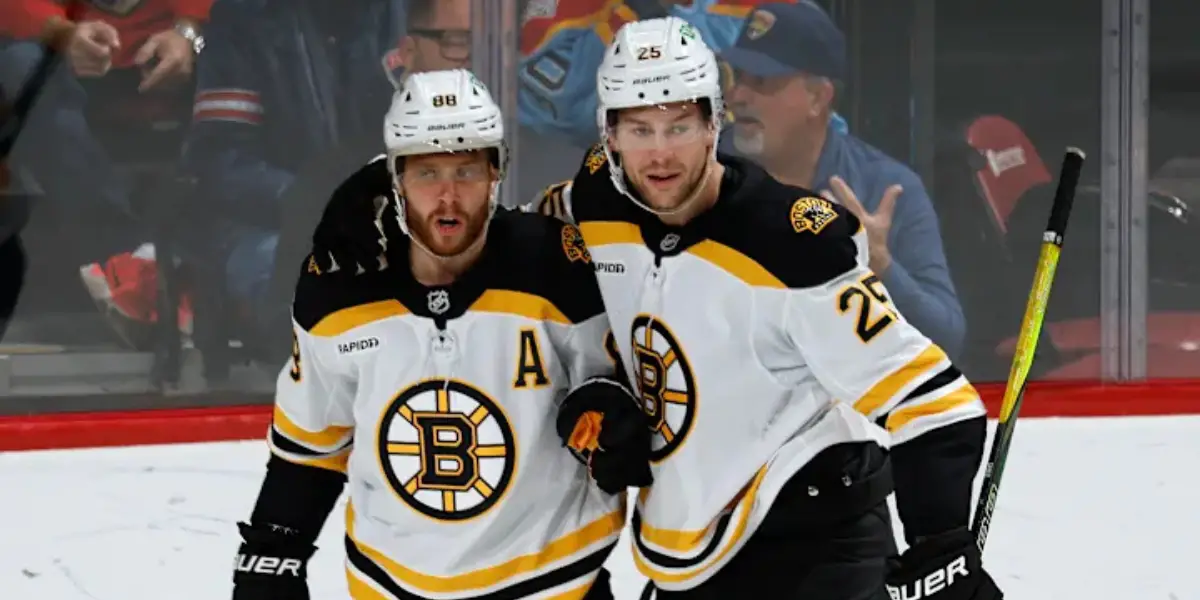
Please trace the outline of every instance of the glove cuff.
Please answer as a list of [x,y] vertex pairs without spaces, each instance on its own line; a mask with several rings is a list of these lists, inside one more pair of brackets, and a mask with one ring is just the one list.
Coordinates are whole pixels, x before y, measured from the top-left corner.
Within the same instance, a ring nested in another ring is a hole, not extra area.
[[887,587],[892,598],[933,598],[937,600],[990,600],[1002,597],[990,577],[982,568],[981,557],[970,531],[965,528],[960,528],[921,540],[893,563],[889,573]]

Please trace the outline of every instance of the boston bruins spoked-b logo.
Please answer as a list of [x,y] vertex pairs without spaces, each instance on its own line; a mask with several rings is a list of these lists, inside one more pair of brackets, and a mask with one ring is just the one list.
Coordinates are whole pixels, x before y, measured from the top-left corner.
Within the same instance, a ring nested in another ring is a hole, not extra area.
[[696,407],[696,387],[690,364],[676,337],[663,322],[649,315],[640,314],[632,322],[632,345],[637,373],[635,377],[643,408],[649,417],[652,434],[651,461],[658,462],[664,460],[682,445],[693,424]]
[[422,381],[400,393],[389,405],[383,416],[378,433],[378,450],[381,467],[396,494],[413,509],[434,519],[459,521],[481,515],[497,503],[511,482],[516,462],[516,447],[512,428],[498,404],[481,391],[462,382],[439,380]]

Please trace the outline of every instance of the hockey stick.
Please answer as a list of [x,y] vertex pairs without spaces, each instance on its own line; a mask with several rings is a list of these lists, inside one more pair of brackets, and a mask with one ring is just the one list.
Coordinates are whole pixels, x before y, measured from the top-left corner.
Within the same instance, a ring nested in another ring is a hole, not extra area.
[[979,498],[977,502],[972,530],[975,534],[977,547],[982,555],[994,514],[1000,484],[1015,428],[1026,384],[1035,355],[1046,310],[1081,169],[1085,156],[1079,148],[1068,148],[1064,158],[1048,224],[1044,234],[1033,284],[1019,332],[1015,354],[1007,383]]

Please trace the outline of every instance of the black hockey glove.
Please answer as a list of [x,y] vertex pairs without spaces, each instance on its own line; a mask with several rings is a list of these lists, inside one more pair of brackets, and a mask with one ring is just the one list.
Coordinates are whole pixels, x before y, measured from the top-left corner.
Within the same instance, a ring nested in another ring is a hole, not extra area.
[[892,599],[923,598],[934,600],[1001,600],[1003,595],[989,574],[982,568],[980,555],[971,532],[964,527],[921,540],[898,558],[890,560],[887,581],[888,594]]
[[327,203],[313,234],[312,257],[316,264],[306,268],[330,270],[336,262],[339,269],[349,269],[352,274],[360,267],[366,271],[378,271],[385,265],[381,260],[389,241],[397,243],[404,239],[399,227],[395,205],[392,199],[391,179],[384,160],[380,159],[361,168],[338,186]]
[[289,529],[271,526],[255,526],[245,523],[238,523],[243,540],[235,561],[233,600],[310,600],[307,582],[307,562],[316,550],[315,546],[301,540]]
[[614,380],[606,378],[592,378],[574,390],[564,399],[557,418],[557,429],[560,437],[581,462],[587,465],[592,478],[601,489],[610,494],[615,494],[629,487],[646,487],[653,481],[649,463],[651,436],[646,416],[626,388]]

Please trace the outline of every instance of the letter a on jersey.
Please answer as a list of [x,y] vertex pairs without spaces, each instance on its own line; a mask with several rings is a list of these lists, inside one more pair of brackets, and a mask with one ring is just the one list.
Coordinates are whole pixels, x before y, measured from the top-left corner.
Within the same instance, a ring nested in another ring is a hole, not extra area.
[[637,384],[642,405],[651,422],[652,438],[651,461],[656,463],[664,460],[683,444],[694,420],[697,403],[696,387],[690,364],[677,338],[661,319],[642,313],[633,320],[631,331],[636,373],[633,379]]
[[393,491],[404,503],[420,513],[438,520],[461,521],[483,514],[497,503],[510,485],[515,468],[516,444],[512,427],[498,403],[481,391],[463,382],[437,379],[423,381],[401,392],[385,410],[377,432],[379,463]]
[[526,328],[519,331],[519,351],[513,387],[518,389],[529,388],[540,388],[546,386],[550,383],[543,362],[542,354],[536,333],[533,329]]

